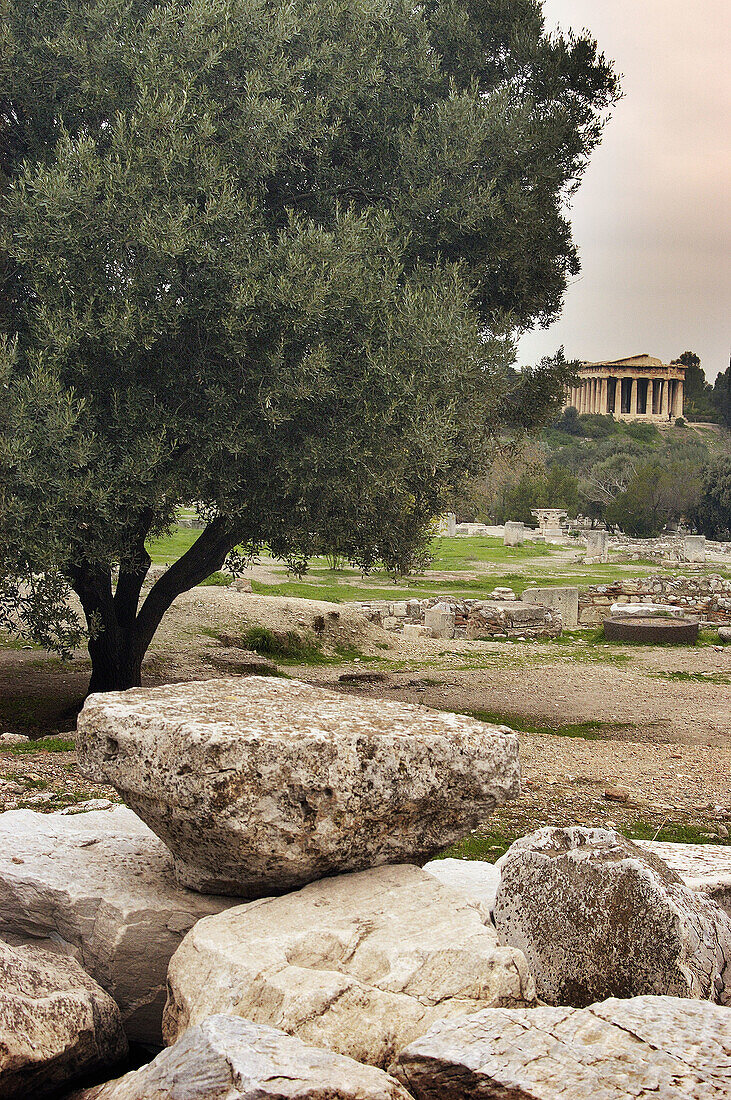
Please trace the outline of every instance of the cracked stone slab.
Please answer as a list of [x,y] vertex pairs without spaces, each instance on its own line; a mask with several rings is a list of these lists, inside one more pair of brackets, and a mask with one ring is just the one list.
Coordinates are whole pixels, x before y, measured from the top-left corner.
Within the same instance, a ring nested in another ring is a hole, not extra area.
[[462,893],[468,898],[480,905],[489,920],[500,881],[500,872],[496,866],[486,861],[445,858],[428,862],[423,869],[444,884]]
[[404,1088],[393,1078],[382,1071],[328,1051],[310,1046],[279,1030],[227,1015],[216,1015],[191,1028],[175,1043],[142,1068],[119,1079],[75,1095],[72,1100],[230,1100],[413,1100]]
[[72,953],[89,973],[120,1005],[128,1037],[146,1042],[160,1043],[168,961],[196,920],[229,907],[233,899],[203,895],[181,888],[174,878],[171,852],[128,807],[116,806],[110,809],[69,816],[22,810],[0,813],[0,933],[23,942],[51,941],[56,950]]
[[4,1100],[39,1099],[58,1095],[58,1090],[88,1073],[111,1068],[122,1060],[128,1051],[118,1006],[89,976],[75,960],[32,946],[14,947],[0,940],[0,1098]]
[[582,1007],[610,996],[631,997],[643,994],[662,994],[705,999],[725,1004],[731,1002],[731,917],[710,898],[687,887],[678,875],[652,853],[631,843],[612,829],[576,827],[543,828],[515,842],[497,864],[501,877],[492,913],[500,942],[523,950],[535,980],[539,997],[550,1004]]
[[77,750],[84,773],[109,782],[173,851],[178,881],[197,890],[253,898],[289,890],[326,876],[391,863],[421,863],[483,822],[492,809],[520,793],[517,737],[472,719],[408,704],[349,696],[292,680],[252,677],[188,683],[90,696],[79,718]]
[[583,1009],[541,1007],[528,1010],[485,1010],[465,1018],[440,1022],[402,1052],[390,1071],[408,1088],[416,1100],[630,1100],[727,1100],[731,1093],[731,1010],[708,1003],[663,996],[643,996],[624,1000],[610,999]]
[[709,844],[691,844],[651,841],[636,841],[637,846],[661,859],[670,869],[680,877],[689,888],[708,895],[731,915],[731,845]]
[[521,952],[498,945],[496,934],[479,907],[414,865],[385,867],[323,880],[286,896],[255,901],[198,922],[172,958],[168,974],[169,996],[163,1023],[166,1042],[172,1043],[188,1028],[217,1013],[232,1014],[280,1028],[302,1040],[384,1068],[401,1048],[441,1018],[473,1012],[489,1005],[525,1005],[535,1003],[535,989]]

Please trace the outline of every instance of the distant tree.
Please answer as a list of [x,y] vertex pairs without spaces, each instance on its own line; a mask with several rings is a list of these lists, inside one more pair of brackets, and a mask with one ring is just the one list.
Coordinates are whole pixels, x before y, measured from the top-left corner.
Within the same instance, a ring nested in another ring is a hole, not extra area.
[[562,431],[568,434],[579,436],[584,435],[584,429],[582,424],[582,420],[577,410],[574,406],[569,406],[563,410],[561,416],[550,426],[556,430]]
[[731,539],[731,455],[726,455],[707,467],[704,473],[699,501],[694,514],[694,521],[699,531],[710,539],[725,540]]
[[[539,0],[452,1],[356,0],[4,0],[0,28],[0,327],[8,436],[0,452],[0,564],[5,622],[47,642],[69,640],[64,585],[71,585],[84,610],[93,669],[90,690],[121,689],[140,683],[142,657],[173,599],[219,568],[236,546],[251,554],[264,544],[298,569],[322,545],[366,567],[379,559],[396,570],[410,566],[449,487],[480,466],[487,438],[508,424],[529,427],[551,413],[571,374],[564,360],[511,378],[507,365],[510,334],[556,316],[568,278],[579,269],[563,202],[578,183],[618,89],[615,76],[589,37],[546,34]],[[197,501],[206,526],[191,548],[141,597],[150,562],[145,541],[169,528],[179,507]],[[44,409],[52,422],[47,438],[38,428]]]
[[692,517],[696,511],[701,489],[701,469],[697,464],[690,462],[662,462],[654,460],[639,466],[624,491],[618,494],[605,510],[606,523],[634,537],[654,537],[660,534],[669,522]]
[[689,420],[706,420],[715,418],[715,410],[713,400],[713,387],[707,382],[700,358],[694,352],[686,351],[681,354],[675,362],[685,366],[684,396],[684,417]]
[[731,431],[731,364],[725,372],[720,372],[716,379],[713,390],[713,403],[721,422]]
[[617,452],[595,463],[586,477],[581,480],[579,490],[582,509],[593,518],[604,519],[607,510],[621,494],[625,492],[637,472],[638,464],[637,456],[626,452]]

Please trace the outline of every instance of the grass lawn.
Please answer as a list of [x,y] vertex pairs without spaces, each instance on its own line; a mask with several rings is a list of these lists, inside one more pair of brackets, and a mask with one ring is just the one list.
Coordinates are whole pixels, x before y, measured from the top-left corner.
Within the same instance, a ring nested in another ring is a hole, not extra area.
[[[500,539],[479,537],[437,537],[432,544],[433,560],[428,573],[396,581],[384,571],[376,569],[366,577],[350,566],[333,572],[323,557],[311,559],[308,573],[301,579],[288,574],[284,564],[263,554],[259,559],[281,574],[281,579],[273,583],[253,582],[253,591],[260,594],[316,599],[331,602],[347,602],[352,600],[418,598],[442,594],[465,598],[485,598],[498,586],[512,588],[519,596],[526,587],[599,584],[611,582],[626,577],[662,572],[649,563],[633,563],[631,568],[612,564],[586,566],[561,556],[563,548],[528,543],[517,547],[505,547]],[[168,536],[150,543],[147,548],[155,564],[173,563],[195,540],[200,532],[185,528],[178,528]],[[454,573],[453,577],[439,577],[438,573]],[[478,576],[459,576],[471,573]]]

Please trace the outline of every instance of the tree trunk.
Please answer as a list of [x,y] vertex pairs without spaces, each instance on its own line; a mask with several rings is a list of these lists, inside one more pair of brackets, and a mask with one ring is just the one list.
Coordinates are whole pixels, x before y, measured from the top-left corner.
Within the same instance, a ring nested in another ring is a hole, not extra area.
[[193,545],[166,572],[152,587],[141,607],[138,602],[151,560],[144,549],[144,537],[140,531],[135,565],[121,570],[113,593],[111,570],[78,565],[69,575],[70,583],[80,599],[89,629],[88,648],[92,664],[92,673],[87,693],[121,691],[141,685],[141,668],[144,657],[163,616],[178,595],[196,585],[221,567],[229,551],[239,541],[233,528],[224,519],[216,519],[207,526]]
[[88,648],[92,664],[92,671],[87,694],[110,691],[118,691],[141,686],[141,670],[144,653],[135,632],[130,636],[124,630],[114,629],[110,623],[111,629],[104,628],[96,637],[89,639]]

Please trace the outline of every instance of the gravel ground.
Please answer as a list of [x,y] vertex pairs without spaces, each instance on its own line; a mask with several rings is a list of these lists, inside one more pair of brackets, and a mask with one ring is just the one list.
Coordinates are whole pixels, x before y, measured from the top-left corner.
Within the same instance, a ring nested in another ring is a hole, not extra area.
[[[692,839],[725,839],[731,828],[731,648],[602,647],[595,644],[401,641],[367,624],[351,607],[243,594],[205,587],[181,597],[168,616],[145,666],[148,684],[249,673],[262,662],[241,647],[246,627],[257,623],[278,631],[314,629],[330,663],[279,663],[287,674],[339,690],[420,703],[434,708],[487,714],[519,731],[524,784],[521,799],[491,816],[486,829],[517,836],[543,824],[589,823],[640,824],[651,832],[662,827],[696,831]],[[38,650],[0,649],[0,731],[73,738],[74,717],[88,679],[88,664],[81,655],[67,666]],[[113,790],[79,775],[72,745],[64,751],[20,751],[0,745],[0,809],[19,805],[48,811],[99,798],[117,799]]]

